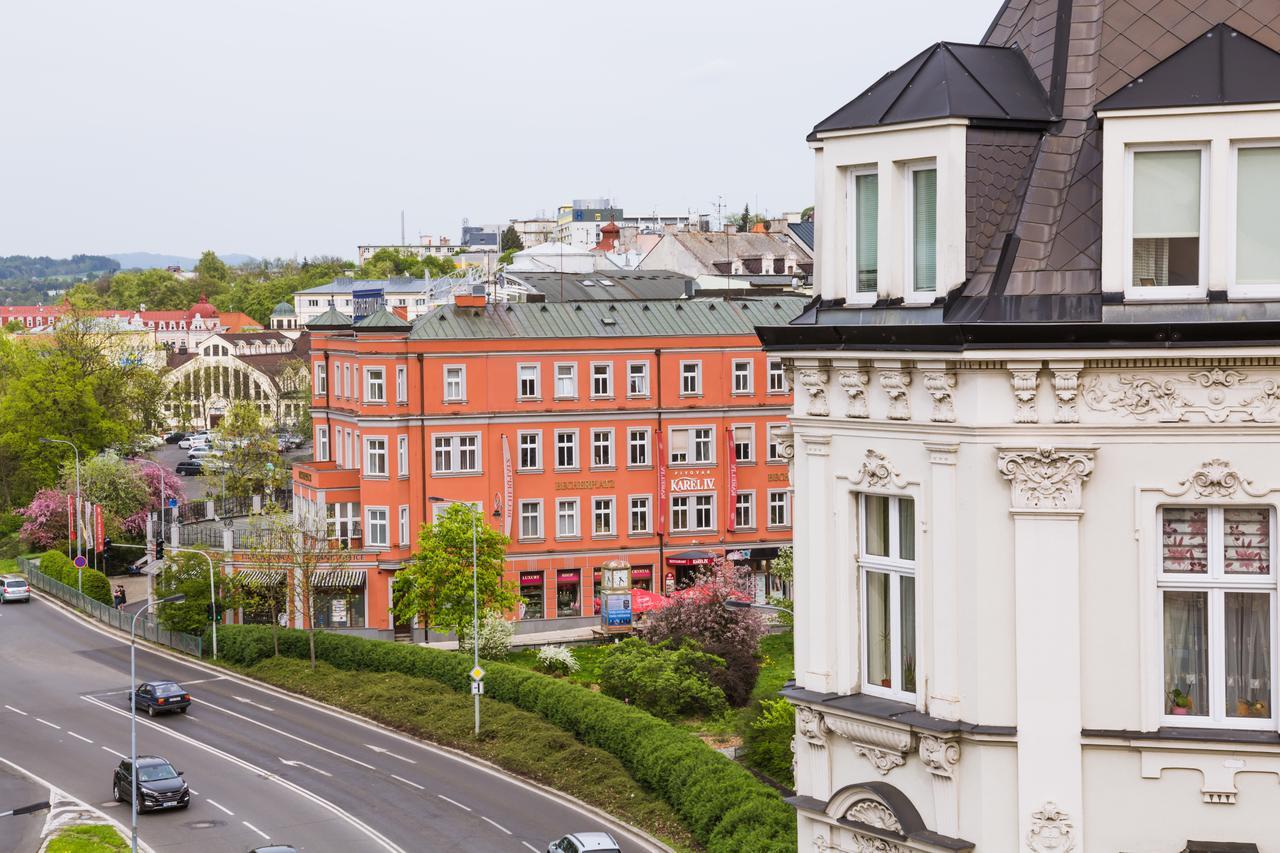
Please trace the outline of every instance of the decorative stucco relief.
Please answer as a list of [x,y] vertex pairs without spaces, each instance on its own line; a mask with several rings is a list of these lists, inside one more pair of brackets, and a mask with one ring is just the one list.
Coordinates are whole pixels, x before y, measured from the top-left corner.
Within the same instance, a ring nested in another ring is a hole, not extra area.
[[1071,817],[1051,801],[1045,803],[1040,809],[1032,813],[1032,823],[1027,838],[1027,848],[1034,853],[1072,853],[1076,848],[1075,830]]
[[1077,405],[1079,389],[1079,371],[1075,369],[1063,370],[1054,369],[1053,374],[1053,380],[1056,403],[1054,422],[1059,423],[1076,423],[1080,420]]
[[1174,489],[1166,489],[1165,493],[1171,496],[1181,496],[1193,493],[1200,498],[1230,498],[1241,492],[1250,497],[1261,497],[1267,494],[1267,489],[1255,489],[1252,481],[1242,476],[1231,465],[1229,461],[1221,459],[1211,459],[1202,464],[1193,474],[1178,483]]
[[809,416],[820,417],[825,417],[829,415],[829,407],[826,394],[826,388],[829,378],[829,372],[824,369],[809,369],[801,369],[799,376],[800,384],[806,391],[808,403],[806,411]]
[[826,735],[822,725],[822,717],[821,713],[807,706],[797,705],[795,710],[797,731],[798,736],[813,746],[823,749],[826,745]]
[[1159,779],[1163,771],[1169,769],[1187,769],[1200,771],[1202,778],[1201,794],[1203,803],[1228,805],[1236,803],[1238,792],[1234,776],[1240,772],[1273,774],[1280,777],[1280,757],[1268,754],[1233,752],[1229,754],[1221,752],[1202,752],[1161,749],[1141,750],[1141,773],[1143,778]]
[[785,460],[788,466],[788,482],[795,484],[794,458],[795,454],[795,435],[789,423],[772,427],[771,432],[780,458]]
[[946,740],[930,735],[921,735],[918,751],[922,762],[927,766],[933,775],[949,778],[953,778],[955,769],[960,759],[960,746],[955,740]]
[[853,853],[910,853],[907,849],[887,840],[855,832],[852,837],[853,847]]
[[911,732],[874,725],[828,714],[823,716],[823,725],[826,730],[847,740],[851,743],[855,752],[869,760],[882,775],[904,764],[906,754],[911,748]]
[[910,403],[908,390],[912,380],[911,374],[904,370],[884,370],[879,373],[879,380],[881,387],[889,398],[888,418],[892,420],[911,420]]
[[846,417],[864,419],[870,416],[869,408],[866,393],[869,376],[866,371],[854,369],[843,369],[838,372],[838,382],[845,391],[847,396]]
[[1057,450],[1053,448],[1043,447],[1031,449],[1006,449],[998,455],[998,470],[1012,485],[1012,508],[1017,509],[1080,509],[1082,500],[1082,485],[1094,468],[1094,454],[1092,450],[1070,449]]
[[1011,371],[1011,380],[1016,406],[1015,423],[1038,423],[1039,417],[1036,401],[1039,381],[1039,368],[1031,369],[1015,369]]
[[954,375],[946,372],[925,372],[924,377],[924,387],[933,400],[933,409],[930,417],[931,421],[936,422],[950,423],[956,421],[956,415],[953,397],[956,384],[956,379]]
[[1235,370],[1215,367],[1181,376],[1122,374],[1108,380],[1098,375],[1088,381],[1082,395],[1087,406],[1093,410],[1131,416],[1141,422],[1150,419],[1166,423],[1199,421],[1215,424],[1234,422],[1280,423],[1280,380],[1267,377],[1250,378],[1248,374]]
[[851,480],[854,485],[865,485],[875,488],[881,488],[891,485],[897,488],[905,488],[907,484],[906,480],[897,468],[889,461],[885,455],[873,449],[868,449],[863,462],[859,470]]
[[902,825],[890,809],[880,801],[873,799],[862,799],[854,803],[846,812],[845,819],[857,821],[871,827],[901,833]]

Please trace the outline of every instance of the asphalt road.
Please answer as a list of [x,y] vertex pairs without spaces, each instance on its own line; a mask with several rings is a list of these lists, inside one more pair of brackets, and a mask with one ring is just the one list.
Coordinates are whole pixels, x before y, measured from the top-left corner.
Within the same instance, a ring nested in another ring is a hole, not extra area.
[[[567,832],[610,829],[588,811],[482,765],[275,692],[140,647],[138,654],[138,680],[175,679],[187,686],[195,699],[188,714],[138,718],[138,753],[162,755],[183,771],[194,795],[186,811],[140,815],[140,838],[156,851],[244,851],[268,841],[292,844],[306,851],[544,851],[548,842]],[[117,762],[129,752],[128,688],[129,651],[127,642],[82,623],[51,603],[33,598],[31,605],[5,605],[0,616],[0,755],[128,824],[128,805],[112,803],[110,777]],[[650,845],[625,835],[619,838],[625,851],[650,850]]]
[[[6,817],[0,817],[0,850],[16,853],[36,853],[41,844],[41,833],[47,814],[46,810],[31,814]],[[6,811],[49,799],[50,790],[0,762],[0,812]],[[0,724],[0,751],[5,751],[5,743],[12,732],[9,727]]]

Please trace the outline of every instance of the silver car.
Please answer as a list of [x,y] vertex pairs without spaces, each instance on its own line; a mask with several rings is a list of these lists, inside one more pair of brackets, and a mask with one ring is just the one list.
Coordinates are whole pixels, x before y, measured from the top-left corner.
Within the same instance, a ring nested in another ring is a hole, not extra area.
[[0,587],[0,603],[20,602],[30,602],[30,597],[28,583],[26,579],[20,576],[12,575],[0,576],[3,587]]
[[549,845],[547,849],[548,853],[621,853],[618,844],[611,835],[605,832],[584,832],[567,835]]

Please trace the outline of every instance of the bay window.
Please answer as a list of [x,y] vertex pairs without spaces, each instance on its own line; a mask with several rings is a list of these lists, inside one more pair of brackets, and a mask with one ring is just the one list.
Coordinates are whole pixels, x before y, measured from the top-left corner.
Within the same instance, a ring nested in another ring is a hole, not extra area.
[[911,252],[910,263],[912,291],[929,293],[936,291],[937,241],[937,171],[932,163],[909,167],[909,218],[911,230]]
[[1165,725],[1205,725],[1218,727],[1274,729],[1273,703],[1273,630],[1276,587],[1272,544],[1274,519],[1270,508],[1241,506],[1215,507],[1162,507],[1159,575],[1163,661],[1163,721]]
[[1201,226],[1204,213],[1202,186],[1202,151],[1198,149],[1178,150],[1138,150],[1132,152],[1130,198],[1130,286],[1134,288],[1175,287],[1199,288],[1202,278]]
[[914,702],[916,687],[915,586],[915,507],[913,498],[864,494],[859,501],[859,555],[863,610],[861,615],[863,688],[865,693]]
[[1240,146],[1236,150],[1237,164],[1235,258],[1233,286],[1246,289],[1259,285],[1263,294],[1275,291],[1275,285],[1280,284],[1280,244],[1276,231],[1276,201],[1280,196],[1280,146]]

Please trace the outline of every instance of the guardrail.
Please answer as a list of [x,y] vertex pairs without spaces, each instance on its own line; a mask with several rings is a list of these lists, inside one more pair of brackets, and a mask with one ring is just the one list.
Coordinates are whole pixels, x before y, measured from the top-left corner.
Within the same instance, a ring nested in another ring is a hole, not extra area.
[[[134,617],[132,612],[116,609],[80,593],[76,589],[63,584],[40,572],[38,561],[20,557],[16,560],[19,567],[26,575],[31,586],[67,603],[100,621],[127,632],[131,627]],[[164,629],[150,614],[143,614],[137,621],[138,629],[137,636],[197,657],[202,657],[202,637]]]

